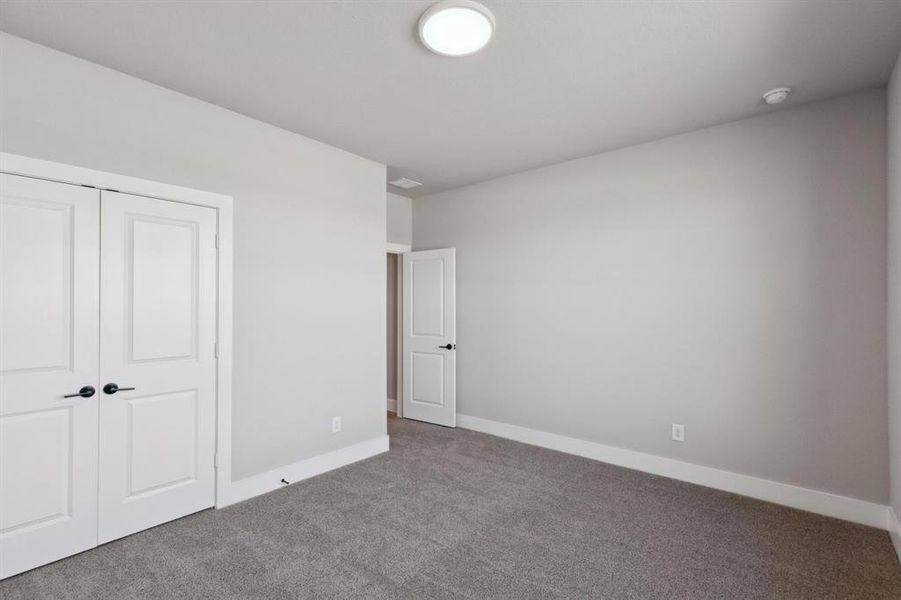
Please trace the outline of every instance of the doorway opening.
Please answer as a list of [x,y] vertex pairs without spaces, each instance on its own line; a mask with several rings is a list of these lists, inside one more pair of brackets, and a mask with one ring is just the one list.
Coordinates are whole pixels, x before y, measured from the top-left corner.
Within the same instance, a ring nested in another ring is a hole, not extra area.
[[402,383],[401,336],[400,329],[402,321],[402,295],[401,291],[402,279],[401,273],[402,265],[401,254],[389,251],[386,255],[387,264],[386,299],[387,312],[386,317],[386,353],[387,359],[386,363],[387,377],[386,402],[387,416],[389,420],[402,416]]
[[390,418],[406,418],[449,427],[456,427],[456,255],[454,247],[412,252],[408,246],[389,243],[386,269],[387,319],[386,334],[387,406]]

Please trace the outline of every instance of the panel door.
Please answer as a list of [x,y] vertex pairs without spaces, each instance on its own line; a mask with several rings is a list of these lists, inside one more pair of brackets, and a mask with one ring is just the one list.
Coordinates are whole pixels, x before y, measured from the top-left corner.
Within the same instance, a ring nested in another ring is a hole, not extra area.
[[98,367],[99,255],[99,190],[0,173],[0,579],[93,547],[97,542],[97,393],[71,396],[84,387],[96,388]]
[[100,368],[100,429],[99,542],[103,543],[214,505],[216,289],[216,213],[214,209],[106,191],[102,192]]
[[456,426],[455,261],[455,248],[409,252],[403,255],[403,417],[451,427]]

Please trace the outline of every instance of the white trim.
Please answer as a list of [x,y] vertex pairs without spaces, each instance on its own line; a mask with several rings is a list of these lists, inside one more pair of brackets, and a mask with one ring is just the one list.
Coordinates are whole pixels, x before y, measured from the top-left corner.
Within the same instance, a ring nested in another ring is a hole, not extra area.
[[[402,398],[403,374],[403,271],[403,262],[398,255],[410,250],[410,246],[406,245],[389,243],[387,253],[395,255],[393,259],[395,261],[396,273],[396,382],[395,396]],[[394,408],[389,409],[402,419],[402,402],[397,402],[393,399],[389,399],[388,404],[389,408],[394,403]],[[390,249],[393,245],[395,250]]]
[[385,435],[343,448],[271,470],[267,472],[232,482],[224,497],[218,499],[217,507],[221,508],[283,487],[282,478],[292,484],[377,455],[389,451],[389,436]]
[[387,242],[386,249],[387,253],[400,254],[411,251],[411,245],[407,244],[403,244],[390,242]]
[[[396,266],[396,343],[396,384],[395,394],[397,398],[403,398],[403,389],[404,383],[403,368],[403,262],[400,256],[395,256]],[[395,412],[398,418],[403,418],[403,402],[395,402]]]
[[584,457],[620,466],[779,504],[807,511],[883,529],[887,529],[887,506],[866,501],[699,465],[635,451],[522,427],[458,413],[456,422],[459,427]]
[[230,196],[121,175],[13,154],[0,152],[0,171],[7,173],[80,185],[86,185],[119,192],[218,208],[227,206],[231,208],[232,200]]
[[217,349],[218,353],[218,369],[217,388],[218,392],[216,450],[216,508],[221,505],[220,498],[227,494],[232,482],[232,391],[233,356],[233,299],[234,227],[232,201],[229,197],[227,206],[219,210],[219,231],[218,246],[219,268],[219,294],[218,315],[219,333]]
[[[404,343],[403,328],[403,261],[400,257],[396,257],[397,267],[397,282],[396,296],[397,300],[396,321],[397,326],[396,329],[397,342],[396,347],[396,395],[399,400],[403,398],[404,379],[403,372]],[[401,401],[396,403],[396,413],[399,418],[403,418],[403,402]]]
[[892,507],[887,507],[888,519],[887,527],[897,556],[901,563],[901,521]]
[[221,505],[220,498],[230,495],[228,490],[231,485],[231,446],[233,322],[233,254],[234,243],[233,214],[233,199],[229,196],[162,183],[8,153],[0,152],[0,171],[17,175],[93,187],[125,193],[214,208],[217,212],[218,269],[217,368],[216,483],[216,507]]
[[397,411],[397,400],[393,398],[387,398],[387,409],[388,411],[396,413]]

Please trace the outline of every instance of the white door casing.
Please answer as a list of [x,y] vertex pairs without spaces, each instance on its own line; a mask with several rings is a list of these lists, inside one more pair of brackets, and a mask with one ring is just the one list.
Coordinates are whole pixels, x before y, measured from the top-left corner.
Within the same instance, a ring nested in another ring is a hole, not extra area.
[[113,383],[122,388],[135,387],[110,394],[98,389],[100,421],[99,538],[100,544],[214,505],[215,498],[216,324],[216,213],[214,209],[106,191],[102,192],[101,264],[100,387]]
[[98,387],[99,190],[0,173],[0,579],[93,547],[97,542],[97,448],[98,396],[63,398],[87,386]]
[[456,368],[455,248],[408,252],[403,255],[403,417],[451,427],[456,426]]

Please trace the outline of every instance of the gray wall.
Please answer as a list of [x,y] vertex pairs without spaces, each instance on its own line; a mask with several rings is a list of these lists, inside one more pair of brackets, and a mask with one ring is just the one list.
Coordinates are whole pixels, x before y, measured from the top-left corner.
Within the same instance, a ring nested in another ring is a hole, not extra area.
[[[236,199],[233,477],[239,478],[385,434],[385,258],[386,215],[384,166],[323,144],[78,59],[4,34],[0,39],[0,150],[231,195]],[[335,436],[330,429],[331,416],[343,416],[343,431]]]
[[[397,400],[397,292],[397,255],[388,254],[387,259],[388,276],[387,283],[387,382],[386,398]],[[387,242],[406,245],[412,244],[412,199],[394,193],[386,192],[387,206]]]
[[888,89],[889,150],[888,158],[889,238],[889,405],[891,490],[891,503],[897,516],[901,519],[901,56],[899,56]]
[[[889,500],[886,397],[886,127],[884,90],[876,90],[791,109],[499,179],[419,199],[414,204],[414,249],[456,247],[458,264],[458,409],[461,413],[669,457],[881,503]],[[685,424],[686,443],[670,442],[670,424]]]
[[412,243],[412,210],[411,199],[406,197],[388,192],[386,194],[387,200],[387,241],[389,242],[408,245]]

